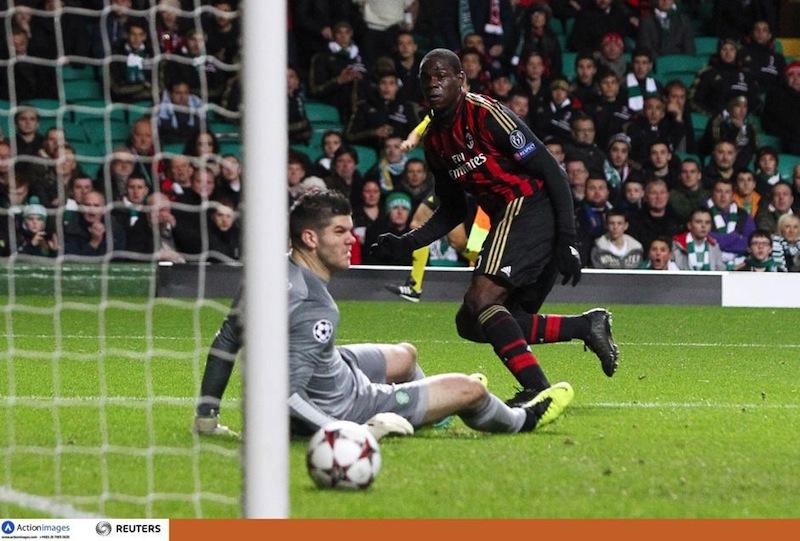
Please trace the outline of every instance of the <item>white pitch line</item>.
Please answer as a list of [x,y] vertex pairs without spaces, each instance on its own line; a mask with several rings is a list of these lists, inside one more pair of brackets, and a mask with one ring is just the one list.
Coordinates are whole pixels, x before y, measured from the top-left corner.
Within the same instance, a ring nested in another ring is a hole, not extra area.
[[100,518],[100,516],[87,511],[80,510],[68,504],[60,503],[50,498],[32,494],[17,491],[7,486],[0,486],[0,502],[8,503],[40,512],[45,513],[51,516],[69,519],[80,518]]
[[[613,402],[603,402],[576,403],[577,407],[602,408],[631,409],[725,409],[729,408],[736,409],[746,408],[751,409],[800,409],[800,404],[739,403],[699,402],[639,402],[635,401]],[[102,398],[98,396],[90,396],[50,397],[29,395],[27,396],[4,397],[0,403],[15,403],[23,405],[27,403],[52,403],[52,405],[81,405],[89,403],[96,405]],[[152,402],[158,404],[179,405],[196,403],[196,398],[190,397],[156,396],[151,399],[144,397],[109,396],[104,398],[105,402],[110,404],[141,403]],[[236,398],[223,399],[223,403],[230,404],[239,404],[242,399]]]

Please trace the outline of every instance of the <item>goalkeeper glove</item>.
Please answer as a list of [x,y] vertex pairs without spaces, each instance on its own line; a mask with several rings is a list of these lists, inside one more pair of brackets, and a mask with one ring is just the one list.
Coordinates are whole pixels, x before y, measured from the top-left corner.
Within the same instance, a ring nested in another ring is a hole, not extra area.
[[378,441],[385,436],[390,435],[395,435],[402,436],[414,434],[414,429],[408,420],[393,412],[385,412],[377,414],[366,422],[366,426]]

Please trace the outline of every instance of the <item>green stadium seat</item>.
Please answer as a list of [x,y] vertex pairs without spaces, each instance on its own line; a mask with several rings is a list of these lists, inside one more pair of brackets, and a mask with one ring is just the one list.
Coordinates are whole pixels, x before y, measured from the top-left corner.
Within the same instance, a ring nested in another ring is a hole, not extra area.
[[163,153],[178,154],[182,154],[185,146],[183,143],[173,143],[171,144],[165,144],[161,145],[161,150]]
[[88,143],[89,141],[88,137],[84,129],[80,124],[70,123],[64,123],[63,127],[65,134],[66,139],[70,144],[79,143]]
[[7,100],[0,100],[0,110],[6,110],[6,111],[10,110],[10,102]]
[[421,147],[423,146],[419,146],[412,150],[408,153],[408,157],[411,158],[419,159],[424,161],[425,160],[425,156],[424,149]]
[[332,124],[341,125],[341,121],[338,110],[333,106],[323,103],[310,101],[305,103],[306,113],[312,125],[316,125]]
[[774,41],[775,52],[781,54],[783,54],[783,49],[784,51],[783,45],[780,39],[776,38]]
[[781,153],[778,157],[779,166],[779,171],[782,177],[789,179],[793,178],[793,170],[796,165],[800,163],[800,155],[797,155],[785,153]]
[[671,80],[680,80],[687,88],[691,88],[692,85],[696,76],[696,72],[682,71],[677,72],[670,72],[659,74],[655,74],[657,79],[664,85],[668,84]]
[[563,75],[567,77],[571,81],[575,76],[575,64],[577,53],[571,52],[562,52],[562,67]]
[[100,144],[77,142],[72,144],[73,148],[74,148],[77,155],[84,156],[97,157],[101,157],[105,155],[105,146]]
[[[78,110],[74,107],[71,108],[72,112],[72,120],[79,123],[85,120],[91,120],[102,119],[106,116],[105,100],[87,100],[87,101],[76,105],[80,106],[82,110]],[[127,114],[126,109],[122,106],[115,104],[108,113],[110,119],[127,122]]]
[[127,105],[122,106],[127,110],[127,120],[129,124],[133,124],[135,121],[143,116],[149,116],[152,114],[157,114],[157,111],[153,111],[153,103],[150,101],[140,101]]
[[694,38],[695,50],[695,56],[709,56],[716,53],[719,39],[714,36],[698,36]]
[[353,148],[357,153],[359,160],[357,168],[362,175],[364,174],[377,163],[378,157],[376,151],[372,148],[360,145],[354,145]]
[[0,109],[0,132],[2,132],[4,139],[8,139],[14,135],[13,116],[9,111]]
[[127,139],[130,132],[130,128],[127,123],[117,120],[109,120],[109,124],[107,129],[104,119],[87,119],[80,122],[84,129],[90,142],[98,144],[104,144],[107,137],[113,142],[123,141]]
[[306,145],[298,144],[290,145],[290,149],[295,152],[303,154],[307,159],[310,164],[313,160],[315,155],[313,147]]
[[78,163],[80,167],[87,176],[95,180],[103,166],[102,163],[87,161],[80,161],[79,159]]
[[73,80],[69,81],[64,81],[64,92],[66,101],[70,103],[80,103],[84,100],[94,100],[103,98],[103,90],[99,82],[92,80]]
[[683,72],[691,72],[695,73],[701,70],[707,64],[703,58],[692,55],[664,55],[657,58],[656,63],[656,73]]
[[768,146],[772,147],[776,149],[780,149],[781,145],[780,138],[776,136],[764,133],[758,133],[757,138],[757,143],[759,147]]
[[87,80],[93,80],[96,78],[94,68],[91,66],[83,64],[76,64],[74,65],[66,65],[62,67],[62,77],[64,81]]
[[43,134],[47,132],[51,128],[56,127],[56,118],[52,116],[40,116],[39,121],[39,132]]
[[691,114],[692,124],[696,131],[700,126],[704,131],[707,124],[710,119],[711,118],[703,113],[697,112],[692,112]]
[[680,151],[676,153],[676,154],[681,161],[688,159],[692,159],[695,160],[702,165],[703,165],[703,160],[698,155],[685,152],[680,152]]
[[58,110],[60,106],[59,100],[45,99],[33,99],[31,100],[27,100],[22,104],[28,106],[33,107],[41,111],[49,111]]
[[242,159],[241,146],[240,142],[220,142],[220,155],[232,154],[241,160]]

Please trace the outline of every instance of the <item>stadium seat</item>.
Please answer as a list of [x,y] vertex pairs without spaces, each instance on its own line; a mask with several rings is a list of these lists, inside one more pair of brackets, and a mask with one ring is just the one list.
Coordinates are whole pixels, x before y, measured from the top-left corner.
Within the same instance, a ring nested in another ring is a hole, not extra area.
[[793,169],[800,161],[800,155],[797,155],[785,153],[780,153],[778,157],[779,165],[779,171],[782,177],[789,179],[793,178]]
[[220,155],[232,154],[241,160],[242,159],[241,144],[238,142],[220,142]]
[[240,131],[238,125],[222,122],[208,122],[208,129],[216,135],[220,139],[224,139],[229,140],[233,139],[238,140],[240,139]]
[[89,142],[88,138],[84,129],[80,124],[70,123],[63,123],[63,129],[65,133],[66,141],[71,144],[78,143],[85,143]]
[[0,100],[0,110],[10,110],[10,102],[7,100]]
[[424,161],[425,159],[425,155],[424,150],[422,146],[418,146],[418,147],[412,150],[408,153],[408,157],[411,158],[420,159]]
[[575,61],[578,53],[570,52],[563,52],[562,55],[562,69],[564,76],[571,80],[575,77]]
[[103,90],[99,82],[92,80],[73,80],[69,81],[64,81],[64,93],[66,101],[70,103],[80,103],[85,100],[94,100],[103,98]]
[[67,106],[72,108],[72,119],[75,123],[90,119],[103,119],[107,113],[109,118],[120,121],[126,122],[127,116],[125,107],[115,103],[108,112],[106,110],[106,102],[103,100],[88,100],[74,106]]
[[103,164],[101,163],[83,160],[84,161],[79,160],[78,163],[80,167],[87,176],[93,179],[95,179],[102,168]]
[[161,145],[161,151],[165,153],[176,154],[182,154],[185,146],[183,143],[173,143],[171,144],[165,144]]
[[695,56],[709,56],[716,53],[719,39],[714,36],[698,36],[694,38],[695,50]]
[[784,50],[783,45],[780,39],[776,38],[774,41],[775,52],[780,54],[784,54],[783,53]]
[[703,58],[692,55],[662,55],[656,61],[656,73],[683,72],[691,72],[695,73],[705,67],[706,63]]
[[9,111],[0,109],[0,131],[6,140],[14,135],[13,118]]
[[72,143],[72,145],[75,150],[76,154],[82,156],[97,157],[101,157],[105,155],[105,146],[100,144],[77,142],[76,143]]
[[338,110],[333,106],[318,102],[308,101],[305,105],[307,117],[314,126],[326,124],[332,124],[341,125],[341,121]]
[[688,159],[694,159],[700,164],[702,169],[703,161],[699,155],[679,151],[675,153],[681,161]]
[[112,142],[118,142],[126,140],[130,132],[130,128],[127,123],[117,120],[109,119],[108,130],[106,127],[105,120],[101,119],[87,119],[80,122],[84,129],[90,142],[98,144],[105,144],[107,135]]
[[699,128],[705,129],[710,117],[703,113],[697,112],[692,112],[691,114],[692,124],[695,130]]
[[53,116],[44,116],[40,115],[39,122],[39,127],[38,131],[43,134],[47,132],[51,128],[56,126],[56,118]]
[[28,106],[33,107],[41,111],[50,111],[57,110],[60,106],[59,100],[45,99],[33,99],[31,100],[27,100],[22,104]]
[[668,72],[659,74],[655,74],[655,78],[664,85],[665,85],[674,80],[680,80],[687,88],[691,88],[692,85],[696,76],[696,72],[684,71],[678,71],[676,72]]
[[85,80],[93,80],[97,77],[95,77],[94,67],[84,64],[77,64],[73,65],[64,65],[62,68],[62,76],[64,81]]
[[143,116],[148,116],[152,114],[157,114],[157,110],[154,110],[152,101],[140,101],[127,105],[123,105],[127,112],[127,120],[129,124],[133,124],[135,121]]
[[376,164],[378,159],[376,151],[372,148],[360,145],[354,145],[353,148],[357,153],[359,160],[357,168],[359,172],[363,175]]
[[772,147],[776,149],[780,149],[781,143],[779,137],[770,134],[762,133],[757,133],[757,143],[759,147],[768,146]]

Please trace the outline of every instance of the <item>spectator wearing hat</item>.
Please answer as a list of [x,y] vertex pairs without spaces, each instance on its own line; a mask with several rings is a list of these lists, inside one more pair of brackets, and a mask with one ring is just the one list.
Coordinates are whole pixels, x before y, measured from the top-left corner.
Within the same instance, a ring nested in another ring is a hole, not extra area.
[[626,132],[632,142],[632,158],[642,164],[648,163],[650,147],[655,141],[662,141],[668,144],[671,152],[679,144],[683,137],[683,126],[671,117],[666,116],[666,107],[659,94],[645,98],[643,114],[634,118],[632,122],[627,125]]
[[625,79],[626,94],[628,98],[628,106],[634,112],[643,111],[645,99],[651,96],[657,96],[661,94],[662,90],[661,84],[651,75],[654,67],[654,57],[652,51],[646,48],[637,47],[632,53],[631,70],[626,74]]
[[557,76],[549,83],[549,99],[536,108],[534,115],[535,132],[542,138],[551,135],[569,141],[572,137],[570,122],[577,109],[573,104],[569,94],[569,83],[565,77]]
[[702,173],[700,165],[694,158],[686,158],[681,163],[679,181],[678,185],[670,192],[670,206],[680,224],[687,223],[693,211],[704,207],[710,193],[702,186]]
[[766,104],[763,116],[763,124],[766,131],[779,137],[781,141],[782,151],[796,154],[800,154],[800,107],[800,61],[795,61],[788,65],[785,70],[784,82],[767,95]]
[[610,0],[594,0],[594,4],[580,10],[576,17],[574,26],[567,42],[568,49],[572,51],[591,50],[598,49],[603,36],[611,31],[622,36],[632,36],[631,14],[628,9],[623,3]]
[[22,213],[21,235],[18,239],[18,253],[28,255],[42,257],[55,257],[58,252],[58,237],[56,232],[47,232],[47,212],[44,206],[36,202],[32,202],[25,206]]
[[705,132],[700,143],[700,155],[707,156],[711,151],[715,143],[721,140],[725,140],[733,142],[737,150],[737,157],[733,168],[738,169],[746,168],[751,161],[757,147],[757,138],[755,128],[748,117],[748,106],[747,97],[743,95],[738,95],[729,99],[725,109],[708,121]]
[[627,63],[624,56],[624,41],[620,34],[613,32],[609,32],[604,35],[601,41],[599,51],[594,52],[598,63],[598,67],[615,73],[620,81],[624,79],[627,69]]
[[789,183],[790,181],[781,177],[778,167],[779,162],[779,158],[777,150],[770,146],[763,146],[758,149],[755,158],[755,163],[756,171],[755,175],[756,185],[756,192],[763,197],[769,195],[773,186],[782,181]]
[[657,56],[678,54],[695,55],[694,34],[691,22],[686,14],[679,10],[674,0],[656,0],[652,13],[645,15],[641,18],[638,30],[637,46],[649,48]]
[[746,96],[751,111],[759,111],[761,106],[758,84],[751,73],[742,69],[738,60],[738,43],[732,39],[720,39],[717,52],[709,58],[709,65],[702,69],[696,76],[690,96],[690,101],[694,109],[703,112],[712,117],[723,110],[731,97],[738,95]]
[[530,7],[521,25],[522,35],[514,57],[519,58],[532,51],[537,51],[542,55],[552,73],[562,73],[562,50],[555,33],[549,28],[548,24],[552,16],[552,9],[545,3],[537,3]]
[[599,76],[599,85],[600,95],[598,99],[586,108],[587,113],[594,119],[597,131],[596,138],[599,145],[606,145],[612,135],[623,132],[625,127],[632,119],[633,113],[628,106],[625,97],[620,94],[620,79],[613,71],[607,71]]
[[782,78],[786,63],[784,55],[775,50],[775,41],[768,22],[764,20],[756,20],[749,35],[743,39],[743,46],[740,54],[743,69],[753,74],[762,91],[770,92],[781,84]]
[[328,50],[316,54],[312,59],[309,74],[309,89],[311,97],[322,101],[336,107],[342,119],[348,119],[354,109],[354,105],[365,95],[367,87],[365,77],[366,69],[362,60],[358,46],[353,42],[353,29],[349,22],[341,21],[334,25],[332,32],[332,40],[328,42]]
[[619,194],[624,184],[631,180],[636,179],[643,182],[643,172],[641,166],[630,158],[631,142],[629,137],[623,133],[618,133],[608,138],[607,153],[608,157],[603,168],[606,177],[612,190]]
[[[386,217],[373,225],[367,228],[364,246],[372,246],[380,235],[386,233],[392,233],[396,235],[401,235],[411,230],[408,223],[412,206],[412,198],[404,192],[392,192],[386,198],[385,205]],[[364,264],[383,265],[411,265],[411,253],[406,250],[400,250],[393,253],[385,254],[364,254]]]
[[575,77],[571,84],[570,93],[576,102],[576,106],[585,109],[595,102],[600,99],[600,95],[597,78],[598,70],[596,61],[591,52],[583,52],[576,55],[575,66]]

